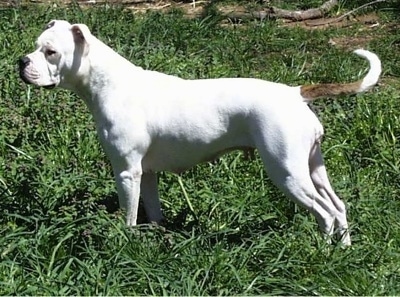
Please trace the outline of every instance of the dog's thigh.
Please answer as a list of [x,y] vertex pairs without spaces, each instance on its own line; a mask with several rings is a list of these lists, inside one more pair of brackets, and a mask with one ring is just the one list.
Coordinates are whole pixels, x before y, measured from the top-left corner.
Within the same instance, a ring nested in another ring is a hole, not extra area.
[[321,229],[324,233],[329,235],[333,233],[334,222],[337,211],[330,201],[328,201],[319,194],[315,188],[311,178],[309,174],[309,170],[307,162],[308,156],[286,156],[285,160],[277,161],[266,156],[260,153],[264,163],[266,172],[274,184],[286,194],[291,200],[310,211],[316,218]]
[[144,206],[148,220],[152,222],[160,223],[163,218],[159,197],[157,177],[157,174],[153,172],[146,172],[142,174],[141,185],[141,195],[143,200]]
[[316,218],[320,228],[323,233],[329,236],[333,234],[335,219],[338,213],[336,208],[331,201],[326,199],[317,191],[311,178],[308,163],[310,151],[310,143],[308,146],[300,141],[296,142],[291,138],[281,138],[279,144],[276,140],[280,148],[278,149],[266,141],[272,139],[266,137],[263,139],[258,139],[257,146],[258,151],[263,161],[265,169],[272,182],[288,196],[291,200],[310,211]]

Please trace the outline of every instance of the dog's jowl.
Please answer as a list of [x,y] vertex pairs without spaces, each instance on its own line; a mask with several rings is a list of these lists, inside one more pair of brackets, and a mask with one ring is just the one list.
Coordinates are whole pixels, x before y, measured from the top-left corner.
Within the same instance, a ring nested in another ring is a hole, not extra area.
[[23,81],[47,88],[59,87],[71,90],[83,98],[93,116],[101,143],[112,165],[121,207],[127,208],[127,225],[136,225],[139,194],[142,198],[149,221],[160,222],[162,217],[157,185],[157,171],[182,172],[201,162],[208,161],[232,149],[257,149],[269,176],[276,186],[295,202],[309,210],[316,218],[323,233],[329,236],[335,233],[345,245],[350,245],[345,205],[331,187],[321,153],[320,141],[323,135],[323,127],[307,103],[317,98],[364,92],[377,84],[381,71],[380,59],[371,52],[359,49],[354,52],[370,62],[370,70],[362,80],[347,84],[324,84],[293,86],[250,78],[231,78],[187,80],[135,66],[92,35],[87,26],[56,20],[50,22],[37,40],[37,49],[20,60],[20,74]]

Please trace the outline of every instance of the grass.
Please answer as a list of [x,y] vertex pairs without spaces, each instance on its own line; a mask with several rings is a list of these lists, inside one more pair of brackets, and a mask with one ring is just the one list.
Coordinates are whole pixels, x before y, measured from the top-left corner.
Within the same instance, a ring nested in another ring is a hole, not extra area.
[[[5,295],[400,295],[400,143],[400,94],[399,25],[395,11],[387,8],[379,11],[380,23],[376,28],[354,23],[352,27],[311,30],[283,27],[274,21],[222,26],[217,15],[189,21],[179,11],[133,15],[116,7],[105,6],[83,10],[73,4],[67,8],[26,6],[0,10],[0,199],[0,294]],[[47,91],[23,84],[18,77],[16,62],[19,57],[33,50],[35,39],[48,21],[55,18],[87,23],[94,34],[137,65],[187,78],[251,76],[295,85],[312,82],[351,81],[364,75],[367,64],[348,52],[360,46],[374,51],[381,57],[384,71],[381,83],[371,92],[353,97],[317,101],[313,106],[324,125],[326,132],[323,149],[333,186],[347,204],[354,246],[345,249],[324,243],[312,216],[289,201],[272,185],[266,176],[259,158],[245,162],[239,153],[232,153],[215,162],[202,164],[179,176],[167,173],[160,173],[159,186],[167,222],[164,228],[143,224],[131,231],[124,226],[124,214],[119,210],[110,166],[98,143],[91,116],[81,100],[69,92],[60,90]],[[346,46],[329,46],[330,39],[341,40]]]

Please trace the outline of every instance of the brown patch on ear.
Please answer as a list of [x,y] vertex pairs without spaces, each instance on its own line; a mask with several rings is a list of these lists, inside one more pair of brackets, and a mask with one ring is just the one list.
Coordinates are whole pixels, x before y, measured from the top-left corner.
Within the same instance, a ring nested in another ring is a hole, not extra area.
[[332,83],[326,84],[304,85],[300,87],[300,93],[303,98],[307,101],[311,101],[318,98],[323,97],[333,97],[341,95],[348,95],[357,93],[361,86],[362,80],[356,82],[345,84],[336,84]]
[[83,24],[75,24],[71,26],[71,30],[73,37],[73,39],[77,49],[79,50],[82,56],[86,56],[88,54],[89,50],[89,43],[91,34],[87,26]]
[[77,43],[82,44],[85,40],[85,38],[82,31],[79,27],[78,25],[73,25],[71,29],[74,38],[74,42]]

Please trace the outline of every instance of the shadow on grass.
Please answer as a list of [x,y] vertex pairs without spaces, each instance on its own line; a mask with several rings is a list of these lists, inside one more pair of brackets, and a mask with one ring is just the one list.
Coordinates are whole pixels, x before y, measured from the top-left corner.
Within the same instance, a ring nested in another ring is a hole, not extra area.
[[[0,192],[0,207],[3,214],[0,221],[4,225],[11,223],[24,228],[28,231],[35,232],[39,225],[52,226],[56,224],[58,228],[74,223],[83,242],[90,232],[92,221],[102,220],[98,216],[107,216],[109,221],[116,221],[118,217],[124,219],[125,215],[119,206],[117,193],[113,192],[96,198],[89,187],[83,186],[64,194],[58,193],[56,198],[48,194],[39,193],[35,184],[27,181],[35,179],[36,170],[32,170],[26,173],[12,188],[12,195],[5,189]],[[174,215],[166,213],[166,218],[158,228],[148,222],[141,198],[139,205],[138,220],[138,229],[148,234],[155,232],[164,238],[169,238],[170,234],[187,239],[198,236],[207,238],[207,243],[212,246],[222,241],[232,245],[251,244],[254,238],[270,234],[281,234],[287,227],[283,221],[291,221],[295,214],[295,206],[282,208],[280,216],[286,217],[286,220],[277,219],[275,215],[268,218],[262,218],[250,213],[242,217],[217,218],[211,222],[209,218],[209,208],[194,215],[188,206],[180,209]]]

